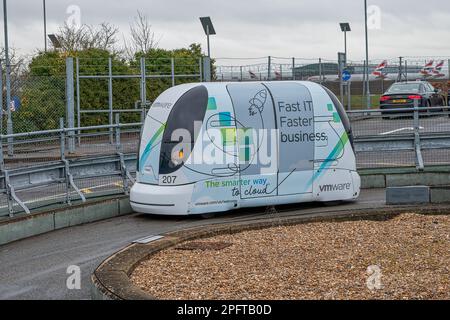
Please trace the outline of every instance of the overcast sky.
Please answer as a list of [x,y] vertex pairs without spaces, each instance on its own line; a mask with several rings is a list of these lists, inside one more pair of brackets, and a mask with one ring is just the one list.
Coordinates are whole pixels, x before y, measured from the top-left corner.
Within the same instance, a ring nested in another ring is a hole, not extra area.
[[[343,37],[337,22],[346,21],[350,22],[353,30],[348,36],[349,60],[360,60],[364,59],[364,17],[363,0],[209,0],[47,0],[48,33],[55,33],[57,29],[70,15],[65,12],[70,5],[77,5],[81,11],[81,23],[94,25],[103,22],[109,22],[120,28],[121,37],[127,37],[130,23],[138,10],[147,15],[160,42],[159,46],[167,49],[185,47],[197,41],[206,47],[206,41],[198,17],[203,16],[211,16],[218,35],[211,38],[212,57],[259,57],[271,55],[281,57],[294,57],[336,59],[337,51],[343,50]],[[381,29],[370,29],[370,59],[394,58],[400,56],[450,56],[450,0],[369,0],[369,5],[377,5],[381,11]],[[43,27],[42,0],[8,0],[8,14],[10,46],[17,48],[21,53],[31,53],[38,48],[43,49]],[[2,18],[1,33],[3,41],[3,20]]]

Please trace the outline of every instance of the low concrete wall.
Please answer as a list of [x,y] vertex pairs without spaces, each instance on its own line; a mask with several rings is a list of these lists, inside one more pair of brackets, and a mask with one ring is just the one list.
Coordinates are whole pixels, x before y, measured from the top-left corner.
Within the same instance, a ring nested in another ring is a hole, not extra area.
[[366,220],[385,220],[403,213],[415,212],[419,214],[441,215],[450,213],[450,205],[436,205],[434,206],[422,206],[415,208],[409,207],[394,207],[379,209],[365,209],[349,210],[333,213],[319,213],[308,215],[268,217],[264,219],[256,219],[252,221],[235,222],[194,227],[161,234],[162,238],[147,244],[132,244],[109,257],[100,264],[91,276],[91,298],[95,300],[142,300],[157,299],[141,289],[130,280],[130,276],[139,263],[149,258],[158,252],[172,247],[186,241],[224,234],[233,234],[248,230],[262,229],[280,226],[285,226],[308,223]]
[[44,212],[36,213],[29,215],[24,214],[20,216],[5,220],[0,222],[0,245],[52,231],[64,228],[124,215],[129,214],[133,212],[130,205],[128,196],[120,196],[122,197],[108,198],[99,200],[89,201],[85,203],[59,209],[49,210]]
[[430,199],[431,203],[450,203],[450,187],[434,187],[430,189]]
[[446,186],[450,185],[450,167],[431,167],[426,169],[423,171],[418,171],[414,168],[379,169],[377,170],[372,169],[362,170],[359,171],[361,178],[361,187],[364,189],[383,188],[392,187],[415,186],[429,186],[431,187]]

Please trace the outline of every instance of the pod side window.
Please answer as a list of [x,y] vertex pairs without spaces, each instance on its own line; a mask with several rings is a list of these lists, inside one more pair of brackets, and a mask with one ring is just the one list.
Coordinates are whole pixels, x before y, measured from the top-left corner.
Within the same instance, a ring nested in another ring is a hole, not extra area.
[[[161,145],[160,162],[160,166],[159,173],[163,175],[171,174],[181,168],[193,149],[196,138],[195,123],[202,123],[206,112],[208,101],[208,92],[205,86],[198,86],[187,91],[174,105],[169,115],[163,136]],[[176,146],[178,148],[175,153]]]
[[353,135],[350,121],[346,112],[344,108],[341,103],[333,92],[332,92],[327,88],[323,86],[324,90],[326,91],[333,103],[341,119],[343,125],[349,137],[350,142],[353,148]]

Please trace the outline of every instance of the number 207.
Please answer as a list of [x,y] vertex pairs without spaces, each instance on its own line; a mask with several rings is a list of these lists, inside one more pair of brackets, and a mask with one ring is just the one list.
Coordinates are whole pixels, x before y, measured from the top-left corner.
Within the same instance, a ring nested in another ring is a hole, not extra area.
[[163,176],[162,179],[162,183],[165,184],[174,184],[176,180],[176,176]]

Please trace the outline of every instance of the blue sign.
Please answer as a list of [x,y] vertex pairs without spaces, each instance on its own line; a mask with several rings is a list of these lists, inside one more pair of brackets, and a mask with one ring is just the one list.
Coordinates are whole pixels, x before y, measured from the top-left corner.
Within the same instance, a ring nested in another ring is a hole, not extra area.
[[12,98],[11,96],[10,107],[11,111],[14,112],[19,111],[19,110],[21,106],[21,102],[19,97],[15,96],[13,96]]
[[346,82],[350,80],[352,76],[351,74],[348,70],[344,70],[342,74],[342,80]]

